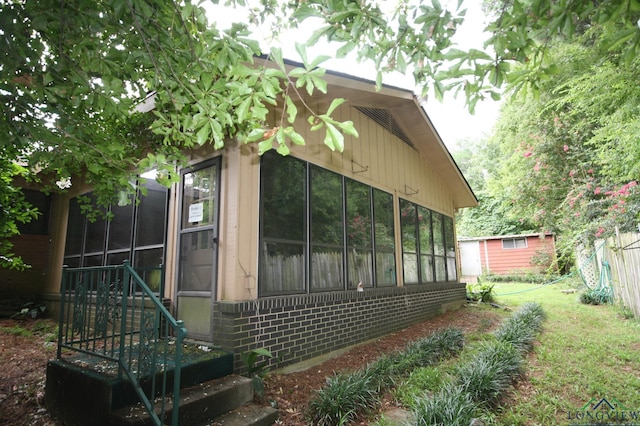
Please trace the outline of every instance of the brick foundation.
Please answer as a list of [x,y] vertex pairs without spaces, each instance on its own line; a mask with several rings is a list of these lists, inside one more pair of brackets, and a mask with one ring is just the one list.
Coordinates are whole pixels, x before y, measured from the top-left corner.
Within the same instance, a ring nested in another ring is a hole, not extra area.
[[363,292],[352,291],[262,298],[254,301],[230,302],[217,302],[214,306],[214,343],[235,353],[234,370],[238,373],[244,373],[245,368],[239,354],[252,349],[265,348],[271,351],[279,360],[277,367],[282,367],[300,362],[378,337],[441,314],[448,309],[456,309],[466,300],[465,284],[457,283],[423,285],[414,287],[367,289]]

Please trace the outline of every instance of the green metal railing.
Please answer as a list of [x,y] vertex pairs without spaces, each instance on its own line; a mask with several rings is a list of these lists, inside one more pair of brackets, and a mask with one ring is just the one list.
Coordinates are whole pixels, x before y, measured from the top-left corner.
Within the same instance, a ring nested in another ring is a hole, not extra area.
[[[92,368],[104,374],[117,376],[130,382],[155,423],[161,426],[168,410],[168,400],[172,400],[171,421],[173,426],[178,426],[178,411],[180,396],[180,376],[182,361],[182,349],[186,331],[182,321],[177,321],[162,304],[161,300],[164,271],[164,267],[136,270],[127,261],[122,265],[116,266],[64,269],[63,274],[61,296],[61,309],[57,357]],[[158,293],[154,293],[140,276],[159,277]],[[171,399],[165,398],[170,392],[174,393]]]

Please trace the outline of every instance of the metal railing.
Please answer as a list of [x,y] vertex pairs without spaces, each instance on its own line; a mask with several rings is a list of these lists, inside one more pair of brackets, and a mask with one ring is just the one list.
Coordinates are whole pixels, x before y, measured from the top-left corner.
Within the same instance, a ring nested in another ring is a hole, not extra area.
[[[160,298],[162,293],[154,293],[140,276],[152,272],[149,268],[137,271],[127,262],[118,266],[75,268],[63,270],[57,357],[96,370],[103,374],[116,376],[129,381],[156,425],[162,425],[168,407],[168,400],[172,401],[171,419],[172,425],[178,425],[178,411],[180,396],[180,376],[182,360],[182,349],[186,331],[182,321],[177,321],[163,305]],[[156,268],[163,284],[164,267]],[[171,399],[166,397],[170,392],[174,393]]]

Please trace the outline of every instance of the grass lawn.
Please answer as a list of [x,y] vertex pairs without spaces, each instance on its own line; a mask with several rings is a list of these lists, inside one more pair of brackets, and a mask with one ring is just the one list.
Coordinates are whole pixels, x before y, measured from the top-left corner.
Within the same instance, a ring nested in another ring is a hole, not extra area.
[[[528,383],[523,383],[503,401],[502,407],[497,410],[495,422],[501,425],[553,425],[586,424],[608,424],[623,423],[640,425],[640,321],[625,318],[621,309],[611,305],[586,305],[579,303],[577,293],[565,294],[561,290],[571,288],[565,281],[543,287],[528,284],[498,283],[494,287],[497,303],[515,308],[528,301],[534,301],[540,303],[548,315],[534,351],[528,358],[527,369]],[[599,418],[589,420],[585,416],[597,414],[589,405],[585,411],[578,411],[590,402],[594,404],[604,399],[617,406],[616,410],[601,413]],[[623,421],[615,422],[605,415],[612,415]],[[635,415],[639,418],[628,418]]]

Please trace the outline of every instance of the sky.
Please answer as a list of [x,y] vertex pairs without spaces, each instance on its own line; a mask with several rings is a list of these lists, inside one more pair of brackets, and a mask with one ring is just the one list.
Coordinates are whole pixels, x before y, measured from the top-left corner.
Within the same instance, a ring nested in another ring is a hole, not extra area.
[[[435,128],[448,149],[454,153],[465,140],[476,140],[491,133],[499,114],[499,103],[491,100],[478,103],[474,115],[470,114],[464,104],[464,97],[455,98],[449,92],[441,103],[432,96],[428,97],[424,107]],[[480,8],[481,2],[476,0],[468,0],[464,3],[467,10],[465,22],[458,30],[454,41],[463,48],[475,47],[482,50],[482,41],[488,37],[482,34],[486,19]],[[353,57],[342,59],[334,59],[324,62],[321,66],[327,69],[375,81],[375,70],[372,63],[358,64]],[[307,40],[314,29],[305,24],[305,29],[283,34],[278,42],[270,42],[269,45],[281,47],[285,58],[295,61],[301,61],[295,49],[294,42]],[[231,10],[206,2],[202,5],[207,9],[209,19],[217,22],[218,28],[223,29],[232,22],[242,22],[246,19],[241,12]],[[382,83],[413,90],[413,76],[385,75]],[[308,57],[312,58],[322,54],[333,56],[337,46],[320,42],[312,49],[308,49]],[[257,29],[257,37],[263,30]],[[385,3],[392,4],[396,2]]]

